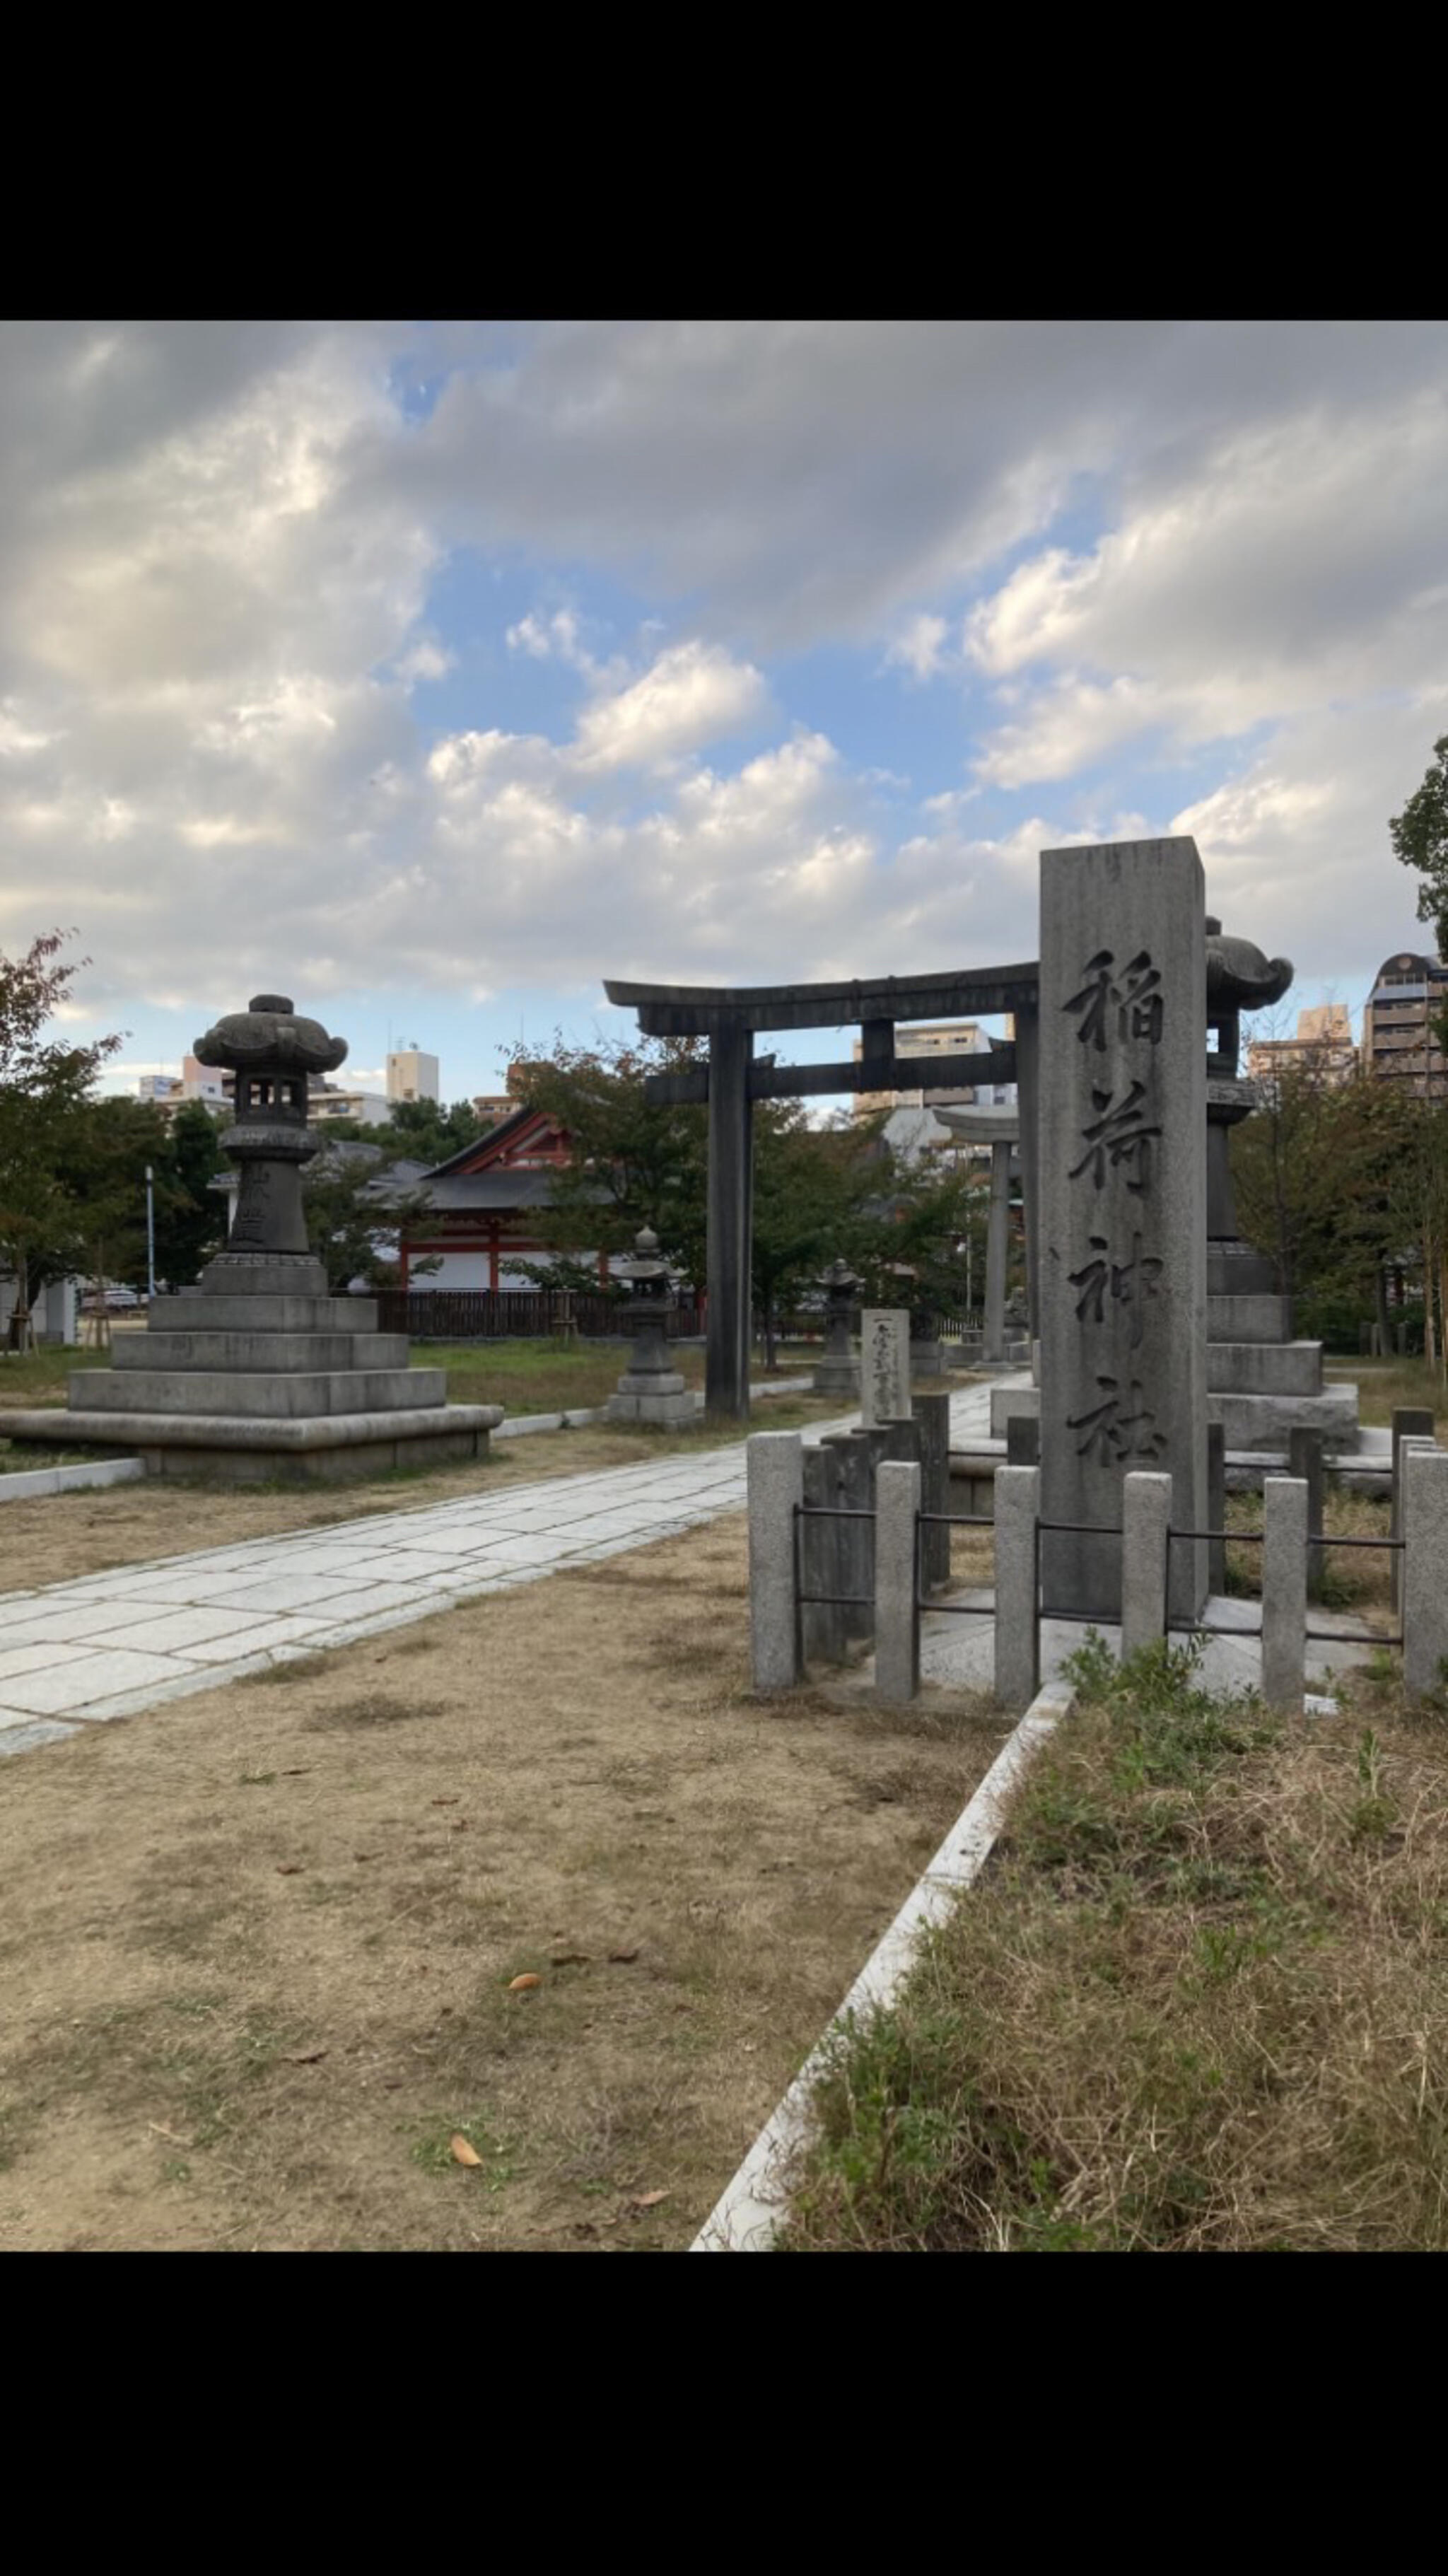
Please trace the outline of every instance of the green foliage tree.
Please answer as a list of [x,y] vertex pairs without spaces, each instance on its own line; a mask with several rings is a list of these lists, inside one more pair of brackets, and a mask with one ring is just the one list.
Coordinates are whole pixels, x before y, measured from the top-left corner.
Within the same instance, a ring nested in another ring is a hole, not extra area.
[[[304,1168],[303,1197],[310,1247],[326,1267],[329,1294],[345,1294],[357,1278],[374,1287],[386,1284],[394,1274],[400,1234],[419,1225],[428,1210],[426,1189],[398,1187],[389,1180],[389,1159],[380,1146],[350,1137],[326,1139],[319,1154]],[[432,1265],[425,1262],[415,1265],[419,1275]]]
[[[552,1056],[529,1060],[518,1072],[518,1090],[529,1106],[554,1119],[571,1140],[571,1161],[551,1175],[549,1204],[538,1212],[538,1234],[561,1257],[586,1249],[617,1255],[629,1252],[641,1227],[653,1226],[665,1256],[692,1283],[702,1286],[705,1269],[707,1149],[707,1112],[702,1106],[658,1107],[645,1098],[645,1082],[652,1072],[684,1068],[704,1058],[692,1042],[612,1041],[594,1049],[571,1046],[558,1037]],[[525,1266],[534,1276],[560,1272],[556,1262]]]
[[391,1157],[414,1160],[431,1168],[446,1161],[487,1131],[469,1101],[460,1101],[447,1108],[430,1101],[400,1101],[388,1122],[347,1124],[345,1138],[375,1144]]
[[1381,1306],[1382,1280],[1389,1269],[1436,1267],[1435,1245],[1442,1240],[1444,1111],[1365,1075],[1347,1084],[1331,1084],[1311,1064],[1286,1067],[1262,1086],[1262,1107],[1233,1131],[1231,1151],[1240,1225],[1246,1237],[1275,1261],[1280,1293],[1293,1297],[1307,1323],[1332,1310],[1338,1318],[1339,1338],[1352,1339],[1351,1320],[1366,1321]]
[[172,1123],[164,1158],[156,1165],[155,1250],[157,1277],[176,1289],[191,1286],[205,1263],[222,1248],[226,1227],[225,1196],[208,1186],[229,1167],[220,1141],[227,1115],[211,1111],[201,1100],[184,1103]]
[[30,1338],[29,1304],[35,1286],[81,1261],[76,1204],[60,1169],[75,1139],[100,1068],[122,1043],[116,1034],[80,1047],[47,1033],[85,961],[59,963],[69,933],[56,930],[38,937],[24,954],[13,958],[0,951],[0,1261],[18,1284],[11,1337],[23,1346]]
[[1395,854],[1402,863],[1417,869],[1422,879],[1418,892],[1417,909],[1419,919],[1432,925],[1439,956],[1448,944],[1448,734],[1435,742],[1433,763],[1400,814],[1390,819],[1389,830]]

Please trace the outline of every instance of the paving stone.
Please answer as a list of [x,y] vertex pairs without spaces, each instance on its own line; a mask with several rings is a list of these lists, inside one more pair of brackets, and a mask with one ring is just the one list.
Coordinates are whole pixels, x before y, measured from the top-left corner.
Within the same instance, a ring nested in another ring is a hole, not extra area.
[[0,1758],[18,1754],[52,1742],[63,1740],[81,1731],[76,1725],[47,1720],[29,1720],[17,1712],[0,1709]]

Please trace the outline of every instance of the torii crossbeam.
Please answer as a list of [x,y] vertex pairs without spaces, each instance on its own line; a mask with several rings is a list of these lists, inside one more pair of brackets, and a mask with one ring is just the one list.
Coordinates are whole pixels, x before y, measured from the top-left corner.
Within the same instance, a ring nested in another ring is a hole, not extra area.
[[[1036,1176],[1036,1086],[1039,968],[1032,963],[906,977],[729,989],[605,980],[610,1003],[635,1009],[643,1035],[705,1037],[710,1048],[707,1067],[649,1077],[646,1095],[656,1103],[708,1102],[709,1114],[707,1245],[708,1327],[705,1408],[715,1416],[744,1419],[749,1411],[752,1203],[752,1102],[757,1099],[911,1088],[920,1082],[923,1060],[895,1053],[895,1025],[974,1013],[1012,1016],[1015,1041],[975,1054],[930,1058],[932,1088],[1014,1081],[1018,1089],[1030,1294],[1034,1312],[1034,1219]],[[754,1037],[760,1032],[850,1026],[862,1029],[862,1061],[797,1067],[753,1062]]]

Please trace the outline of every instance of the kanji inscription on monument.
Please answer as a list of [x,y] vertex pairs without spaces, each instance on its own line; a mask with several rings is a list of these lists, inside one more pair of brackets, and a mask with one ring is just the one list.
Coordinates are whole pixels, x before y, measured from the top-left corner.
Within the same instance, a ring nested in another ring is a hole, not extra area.
[[[1043,1522],[1074,1525],[1041,1533],[1043,1605],[1115,1618],[1121,1603],[1122,1478],[1134,1468],[1158,1468],[1173,1476],[1172,1527],[1189,1532],[1206,1528],[1206,1301],[1204,880],[1195,843],[1184,838],[1043,852],[1041,864],[1041,1485]],[[1195,1616],[1206,1595],[1206,1547],[1187,1538],[1170,1546],[1170,1603],[1173,1616]]]
[[861,1418],[864,1428],[910,1417],[911,1393],[909,1350],[910,1317],[907,1310],[866,1310],[861,1315]]

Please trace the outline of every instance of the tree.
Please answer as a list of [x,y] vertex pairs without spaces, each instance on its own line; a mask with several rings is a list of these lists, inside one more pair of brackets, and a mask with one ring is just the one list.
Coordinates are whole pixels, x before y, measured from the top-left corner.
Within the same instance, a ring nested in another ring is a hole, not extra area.
[[1448,734],[1434,744],[1434,761],[1416,792],[1409,798],[1402,812],[1390,820],[1389,829],[1395,854],[1402,863],[1418,870],[1423,879],[1418,892],[1417,918],[1433,925],[1437,953],[1441,956],[1448,941]]
[[227,1223],[224,1195],[208,1185],[229,1167],[220,1140],[228,1116],[209,1110],[202,1101],[190,1101],[177,1110],[163,1159],[156,1165],[155,1250],[157,1276],[173,1287],[190,1286],[206,1262],[221,1249]]
[[389,1154],[418,1161],[430,1168],[443,1163],[487,1131],[468,1100],[457,1102],[447,1109],[431,1101],[399,1101],[388,1122],[347,1125],[346,1138],[376,1144]]
[[559,1036],[552,1057],[527,1061],[516,1075],[520,1100],[555,1120],[572,1141],[571,1161],[552,1174],[549,1204],[539,1212],[538,1230],[546,1245],[564,1255],[586,1250],[614,1254],[631,1252],[638,1231],[647,1224],[657,1233],[663,1254],[698,1288],[704,1283],[707,1218],[707,1111],[701,1106],[657,1106],[645,1099],[645,1081],[653,1072],[683,1069],[704,1059],[694,1042],[648,1041],[636,1046],[617,1040],[593,1049],[567,1046]]
[[[304,1168],[303,1195],[310,1247],[326,1267],[329,1294],[344,1294],[359,1276],[370,1286],[384,1284],[394,1266],[400,1234],[422,1223],[429,1205],[426,1188],[405,1188],[392,1181],[384,1152],[368,1142],[328,1137],[317,1156]],[[417,1263],[418,1274],[427,1271],[430,1263]]]
[[56,930],[38,937],[24,955],[12,959],[0,951],[0,1264],[11,1272],[18,1288],[11,1337],[23,1347],[30,1339],[30,1300],[33,1287],[60,1270],[80,1265],[76,1204],[60,1176],[100,1068],[122,1043],[119,1034],[74,1047],[45,1034],[87,959],[71,965],[57,962],[70,933]]

